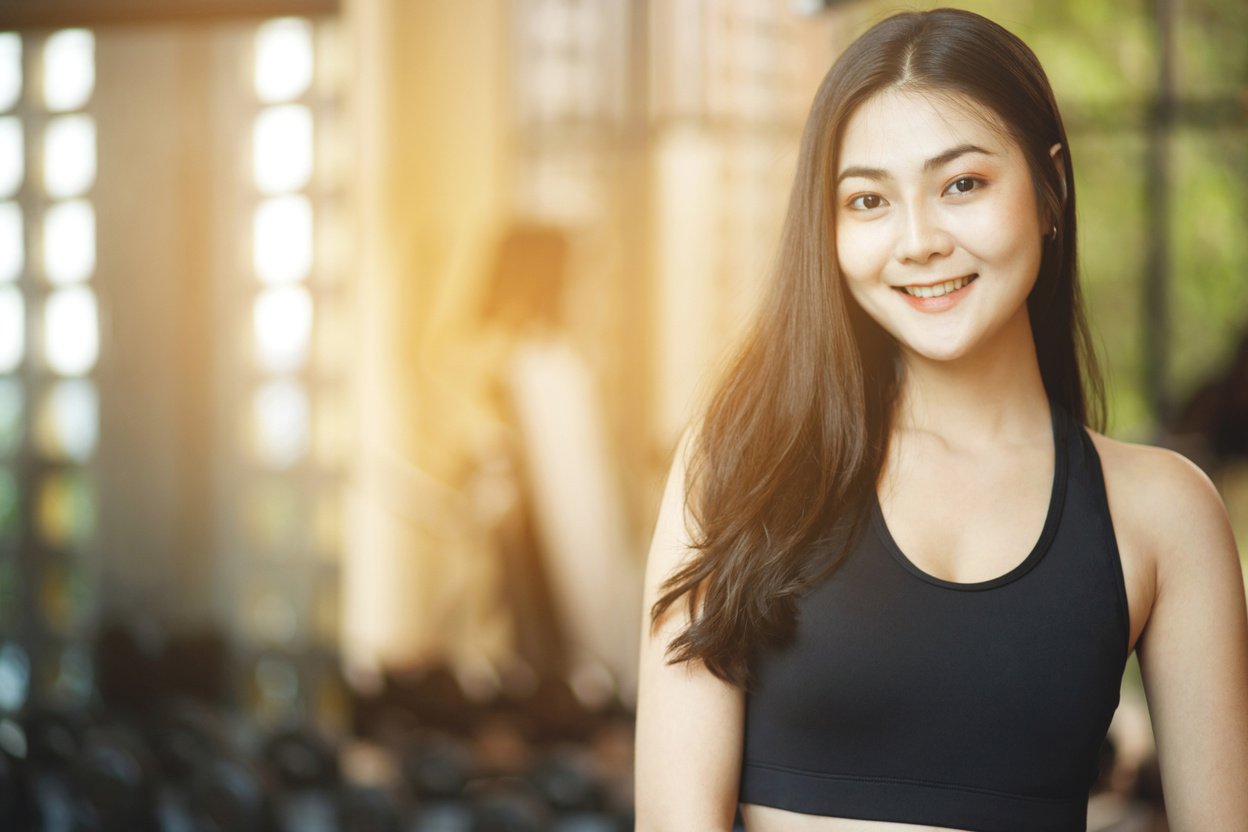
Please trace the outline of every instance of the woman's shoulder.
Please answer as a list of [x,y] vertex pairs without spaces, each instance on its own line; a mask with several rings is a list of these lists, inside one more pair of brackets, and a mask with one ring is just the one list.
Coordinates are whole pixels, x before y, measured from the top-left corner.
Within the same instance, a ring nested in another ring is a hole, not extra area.
[[1157,559],[1156,565],[1161,568],[1166,560],[1196,558],[1219,547],[1201,545],[1204,541],[1225,540],[1229,525],[1226,508],[1213,482],[1201,468],[1181,454],[1171,449],[1115,439],[1088,429],[1101,462],[1117,536],[1129,535]]

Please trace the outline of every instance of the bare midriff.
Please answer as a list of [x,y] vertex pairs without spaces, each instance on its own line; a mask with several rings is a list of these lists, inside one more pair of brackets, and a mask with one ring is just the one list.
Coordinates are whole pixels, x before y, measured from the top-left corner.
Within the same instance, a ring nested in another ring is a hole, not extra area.
[[903,823],[822,816],[791,812],[771,807],[751,804],[741,804],[741,810],[747,832],[969,832],[961,829]]

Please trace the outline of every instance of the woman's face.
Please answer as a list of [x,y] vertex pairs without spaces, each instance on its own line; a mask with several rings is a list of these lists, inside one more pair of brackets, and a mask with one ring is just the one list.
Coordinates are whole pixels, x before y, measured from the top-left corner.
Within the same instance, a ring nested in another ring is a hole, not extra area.
[[1030,171],[1020,148],[992,115],[965,97],[894,91],[878,93],[855,110],[844,130],[837,174],[836,242],[841,271],[856,303],[896,339],[905,355],[945,361],[957,359],[1020,327],[1030,333],[1025,302],[1037,276],[1048,222],[1040,216]]

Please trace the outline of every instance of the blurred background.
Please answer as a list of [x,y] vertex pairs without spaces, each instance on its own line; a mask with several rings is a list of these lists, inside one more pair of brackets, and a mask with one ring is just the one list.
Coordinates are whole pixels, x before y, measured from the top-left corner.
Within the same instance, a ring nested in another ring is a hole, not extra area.
[[[7,829],[610,830],[631,828],[631,737],[645,552],[674,443],[756,300],[774,254],[803,121],[816,86],[840,50],[897,4],[856,0],[5,0],[0,1],[0,827]],[[1084,288],[1110,386],[1111,435],[1179,448],[1212,475],[1230,508],[1242,555],[1248,548],[1248,9],[1238,0],[967,2],[1022,36],[1044,62],[1063,108],[1077,177]],[[1090,830],[1165,829],[1139,669],[1132,658],[1090,814]]]

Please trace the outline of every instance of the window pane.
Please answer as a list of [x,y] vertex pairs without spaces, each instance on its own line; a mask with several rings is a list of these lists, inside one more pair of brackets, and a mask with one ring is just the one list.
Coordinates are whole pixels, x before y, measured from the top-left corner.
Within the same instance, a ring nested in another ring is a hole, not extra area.
[[1218,377],[1226,377],[1238,341],[1243,337],[1248,298],[1248,281],[1244,277],[1244,261],[1248,254],[1248,202],[1244,197],[1244,171],[1248,171],[1248,130],[1237,128],[1202,130],[1188,128],[1174,131],[1171,148],[1174,171],[1171,196],[1172,260],[1174,272],[1168,301],[1172,330],[1169,373],[1170,388],[1182,402]]
[[81,195],[91,187],[96,177],[96,131],[94,119],[85,115],[71,115],[52,119],[48,124],[45,134],[43,166],[45,191],[53,198],[64,198]]
[[49,208],[44,216],[43,239],[43,256],[45,273],[52,283],[65,284],[83,281],[91,275],[95,267],[95,218],[93,206],[88,201],[80,199],[56,204]]
[[257,459],[267,467],[281,470],[289,467],[305,456],[309,441],[309,405],[306,392],[300,385],[288,380],[278,380],[266,384],[257,392],[253,409],[253,443]]
[[44,98],[47,108],[52,111],[67,111],[81,108],[90,98],[93,91],[95,79],[94,54],[94,38],[89,30],[73,29],[56,32],[46,42],[43,55],[44,83]]
[[45,622],[52,632],[64,636],[77,634],[87,619],[90,607],[91,589],[81,566],[62,561],[45,565],[43,569],[40,602]]
[[87,373],[94,367],[98,357],[98,323],[95,297],[91,291],[83,286],[55,291],[47,300],[44,312],[44,357],[48,366],[61,375],[73,376]]
[[20,524],[20,492],[14,471],[9,467],[0,465],[0,541],[14,540],[18,536]]
[[279,194],[298,190],[306,185],[310,179],[313,166],[313,119],[309,109],[301,104],[267,108],[258,115],[253,132],[253,175],[256,186],[266,194]]
[[307,198],[300,196],[286,196],[266,200],[257,206],[254,221],[254,264],[257,274],[263,282],[271,284],[296,281],[305,277],[311,269],[313,224],[312,208]]
[[0,457],[9,456],[16,452],[21,443],[24,403],[24,393],[22,385],[15,379],[0,379]]
[[11,373],[21,364],[25,354],[25,308],[23,295],[13,286],[0,287],[0,373]]
[[[25,592],[21,578],[21,565],[14,551],[6,553],[0,549],[0,634],[12,633],[22,626],[21,618],[23,617]],[[0,646],[0,712],[8,708],[5,687],[8,682],[4,677],[5,672],[3,650]],[[0,745],[4,745],[4,738],[0,736]],[[0,482],[4,475],[0,469]],[[0,733],[4,730],[0,722]]]
[[24,145],[21,120],[11,116],[0,118],[0,198],[12,197],[19,189],[24,177]]
[[295,370],[306,364],[313,321],[313,305],[309,292],[300,285],[267,289],[256,299],[253,312],[253,325],[259,362],[267,371],[284,372]]
[[1248,79],[1248,3],[1219,0],[1185,0],[1175,6],[1178,12],[1175,30],[1176,47],[1174,52],[1176,81],[1181,96],[1207,99],[1220,97],[1237,98],[1244,94],[1245,83]]
[[21,40],[18,34],[11,32],[0,33],[0,112],[5,112],[13,108],[20,98],[23,81]]
[[[31,662],[25,650],[18,645],[10,642],[0,648],[0,709],[11,712],[20,711],[28,697],[32,674]],[[6,574],[10,570],[4,569]]]
[[[73,645],[62,651],[57,667],[58,672],[54,685],[58,700],[68,705],[80,707],[88,702],[94,689],[94,667],[90,651],[82,645]],[[80,627],[88,612],[84,604],[74,625]]]
[[255,91],[260,100],[270,104],[295,99],[309,88],[313,74],[312,27],[308,21],[294,18],[285,18],[267,22],[258,29],[256,42]]
[[95,450],[98,437],[98,398],[94,384],[86,380],[71,380],[57,383],[45,393],[40,404],[35,426],[36,444],[41,453],[53,458],[84,462],[90,459]]
[[24,267],[25,255],[24,230],[23,216],[19,205],[14,202],[1,202],[0,207],[0,283],[13,281],[19,278]]
[[1141,332],[1142,316],[1140,284],[1147,269],[1147,144],[1142,134],[1119,132],[1113,133],[1071,133],[1070,140],[1077,153],[1076,177],[1079,208],[1080,271],[1091,326],[1104,346],[1108,385],[1108,410],[1113,416],[1113,430],[1120,435],[1141,435],[1150,419],[1143,385]]
[[93,535],[95,526],[95,513],[94,490],[82,471],[60,471],[45,476],[39,485],[36,502],[36,523],[40,538],[52,547],[65,548],[84,543]]

